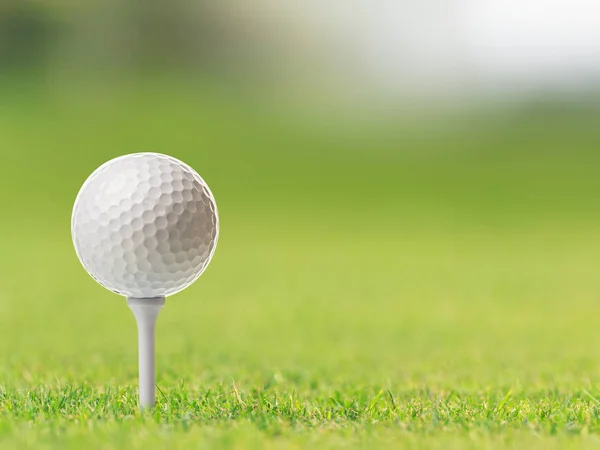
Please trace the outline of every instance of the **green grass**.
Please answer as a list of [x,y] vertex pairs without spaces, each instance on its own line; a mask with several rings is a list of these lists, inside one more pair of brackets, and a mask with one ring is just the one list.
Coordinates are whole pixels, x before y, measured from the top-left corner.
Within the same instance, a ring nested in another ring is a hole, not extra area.
[[[19,448],[312,448],[324,447],[513,448],[576,448],[600,446],[600,350],[596,323],[600,313],[600,216],[597,211],[600,131],[573,112],[559,118],[533,114],[449,130],[403,129],[382,137],[352,130],[343,136],[296,126],[280,117],[213,97],[203,103],[184,90],[149,91],[146,87],[84,98],[50,90],[29,97],[24,93],[0,103],[1,191],[0,310],[0,446]],[[216,194],[222,220],[222,233],[215,259],[201,281],[168,301],[158,321],[157,364],[158,404],[152,412],[137,412],[136,324],[124,300],[102,289],[81,269],[70,243],[69,211],[80,184],[98,164],[118,154],[143,150],[173,153],[198,169]]]

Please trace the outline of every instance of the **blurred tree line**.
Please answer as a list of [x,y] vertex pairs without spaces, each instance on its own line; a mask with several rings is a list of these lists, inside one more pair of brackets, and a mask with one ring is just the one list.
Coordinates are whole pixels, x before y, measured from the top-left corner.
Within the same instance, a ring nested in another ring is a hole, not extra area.
[[223,15],[218,8],[202,0],[140,0],[83,2],[77,3],[64,0],[30,1],[25,0],[0,0],[0,69],[17,70],[43,69],[49,66],[63,65],[70,68],[85,68],[106,67],[128,69],[146,68],[169,69],[186,68],[192,66],[217,67],[226,60],[228,43],[233,33],[228,33],[222,19]]
[[0,68],[28,67],[41,64],[46,57],[53,37],[58,31],[58,21],[49,14],[47,10],[39,5],[35,5],[28,3],[8,0],[0,3]]

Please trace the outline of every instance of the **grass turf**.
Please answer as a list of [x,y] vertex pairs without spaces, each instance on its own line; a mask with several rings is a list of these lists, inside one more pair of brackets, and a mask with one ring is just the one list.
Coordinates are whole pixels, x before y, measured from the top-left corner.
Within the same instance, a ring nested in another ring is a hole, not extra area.
[[[0,261],[0,352],[0,443],[8,447],[111,448],[284,448],[307,447],[554,448],[597,446],[600,427],[600,351],[597,347],[599,220],[594,207],[600,189],[594,148],[600,133],[578,120],[532,117],[444,134],[403,131],[388,138],[314,136],[241,114],[244,108],[230,105],[201,105],[184,95],[151,96],[144,90],[91,101],[58,98],[12,99],[0,108],[2,167],[3,240]],[[195,166],[214,189],[224,226],[215,259],[199,283],[168,301],[158,321],[157,364],[158,403],[155,410],[141,415],[137,411],[135,322],[124,301],[100,288],[80,269],[68,235],[70,206],[80,184],[99,163],[117,154],[142,150],[170,152]]]

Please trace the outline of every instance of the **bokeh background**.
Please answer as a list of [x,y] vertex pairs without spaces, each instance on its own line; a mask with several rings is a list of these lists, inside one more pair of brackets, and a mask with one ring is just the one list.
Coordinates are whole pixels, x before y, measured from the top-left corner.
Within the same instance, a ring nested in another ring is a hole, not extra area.
[[269,0],[216,2],[177,0],[83,2],[3,0],[0,4],[0,311],[1,384],[15,388],[86,382],[98,390],[136,384],[136,326],[124,300],[100,288],[80,267],[70,241],[70,211],[79,188],[90,172],[108,159],[130,152],[152,151],[170,154],[192,165],[212,187],[223,225],[215,259],[198,283],[168,301],[158,323],[158,384],[164,388],[181,384],[192,393],[234,381],[246,392],[257,386],[285,386],[301,396],[349,387],[449,390],[559,389],[575,385],[592,389],[600,379],[597,319],[600,315],[600,10],[594,2],[523,0],[388,1],[378,0],[278,2]]

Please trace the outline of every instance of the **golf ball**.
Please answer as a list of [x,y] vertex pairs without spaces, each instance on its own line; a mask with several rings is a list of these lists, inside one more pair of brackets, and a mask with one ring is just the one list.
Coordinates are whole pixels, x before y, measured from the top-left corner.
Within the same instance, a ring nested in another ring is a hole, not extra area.
[[196,280],[206,268],[214,253],[219,233],[219,221],[215,200],[206,183],[191,167],[172,157],[154,153],[136,153],[110,160],[93,172],[80,189],[74,204],[71,226],[73,242],[79,259],[86,270],[97,282],[113,292],[132,298],[144,298],[168,296],[184,289]]

